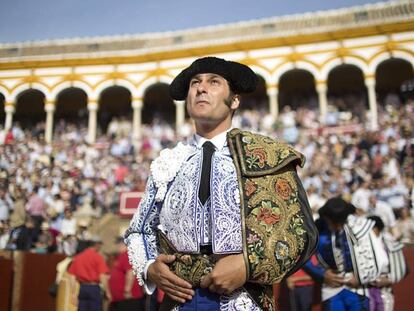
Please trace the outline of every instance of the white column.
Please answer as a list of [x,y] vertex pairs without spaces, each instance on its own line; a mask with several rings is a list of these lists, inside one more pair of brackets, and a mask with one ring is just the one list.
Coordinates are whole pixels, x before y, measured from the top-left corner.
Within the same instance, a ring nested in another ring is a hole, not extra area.
[[140,98],[134,98],[132,102],[133,114],[133,124],[132,122],[133,127],[133,131],[132,135],[133,137],[133,141],[135,141],[141,138],[142,115],[143,100]]
[[319,103],[320,117],[320,122],[321,124],[325,124],[327,115],[328,105],[327,92],[328,90],[326,81],[317,81],[316,85],[316,89],[318,94]]
[[96,139],[97,125],[97,115],[98,105],[96,100],[93,100],[89,99],[88,102],[88,106],[87,106],[89,114],[88,125],[88,142],[90,143],[94,143]]
[[267,88],[267,94],[269,98],[269,111],[274,120],[276,120],[278,116],[279,109],[278,104],[278,86],[276,85],[268,85]]
[[367,88],[368,92],[369,107],[370,123],[370,129],[373,130],[377,130],[378,128],[378,113],[376,96],[375,87],[376,82],[375,81],[375,76],[373,75],[366,75],[365,78],[365,84]]
[[6,131],[10,129],[12,127],[13,115],[15,111],[15,108],[13,104],[11,103],[6,103],[5,106],[5,112],[6,114],[5,123],[4,127]]
[[45,105],[46,117],[46,124],[45,135],[45,139],[47,143],[51,143],[53,135],[53,119],[54,115],[55,107],[54,103],[52,101],[48,101]]
[[176,107],[176,130],[178,133],[180,129],[184,123],[185,119],[185,101],[174,101],[174,103]]

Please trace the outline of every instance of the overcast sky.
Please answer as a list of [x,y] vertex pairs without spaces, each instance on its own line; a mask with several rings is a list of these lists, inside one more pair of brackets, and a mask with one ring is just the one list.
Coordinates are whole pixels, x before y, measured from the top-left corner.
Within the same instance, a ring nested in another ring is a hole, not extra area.
[[363,4],[381,2],[377,0],[216,0],[201,1],[179,0],[0,0],[0,43],[8,43],[37,40],[128,34],[134,34],[178,30],[264,18],[283,15],[354,6]]

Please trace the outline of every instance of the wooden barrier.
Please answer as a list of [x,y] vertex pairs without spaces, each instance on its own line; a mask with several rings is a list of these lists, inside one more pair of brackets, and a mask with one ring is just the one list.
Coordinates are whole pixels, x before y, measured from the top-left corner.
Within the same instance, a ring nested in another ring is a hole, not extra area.
[[0,311],[9,311],[11,308],[12,289],[13,283],[13,262],[11,252],[2,251],[0,254]]
[[413,305],[411,305],[413,296],[410,296],[414,294],[414,246],[404,248],[404,253],[407,264],[409,269],[409,273],[406,278],[405,278],[400,282],[394,285],[393,290],[394,288],[395,302],[394,310],[399,311],[406,311],[413,310]]
[[48,290],[55,280],[56,274],[56,266],[58,262],[62,260],[65,256],[61,254],[39,254],[27,252],[15,252],[13,257],[14,273],[12,308],[13,311],[30,311],[34,310],[51,311],[55,311],[55,303],[54,298],[50,296]]
[[[10,252],[0,252],[0,311],[30,311],[34,310],[51,311],[55,311],[55,300],[48,294],[48,289],[55,279],[57,263],[65,257],[60,254],[38,254],[26,252],[14,252],[12,257]],[[395,302],[395,306],[394,310],[403,311],[412,311],[411,296],[414,291],[414,247],[407,247],[404,251],[409,269],[411,272],[404,280],[394,286]],[[282,285],[279,291],[279,286],[275,286],[275,293],[278,298],[281,311],[287,310],[283,301],[287,299],[287,294]],[[316,311],[321,310],[321,305],[316,301],[311,310]]]

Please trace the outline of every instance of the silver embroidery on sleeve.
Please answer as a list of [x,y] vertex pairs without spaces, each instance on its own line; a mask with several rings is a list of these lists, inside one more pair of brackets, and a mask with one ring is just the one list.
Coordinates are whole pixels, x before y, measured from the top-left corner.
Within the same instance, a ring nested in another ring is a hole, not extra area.
[[158,253],[156,241],[156,236],[154,230],[159,221],[157,207],[153,204],[156,192],[156,189],[153,184],[151,177],[150,177],[147,184],[145,195],[132,219],[129,227],[125,235],[125,241],[128,247],[129,260],[140,285],[144,285],[143,274],[145,265],[148,260],[157,257]]

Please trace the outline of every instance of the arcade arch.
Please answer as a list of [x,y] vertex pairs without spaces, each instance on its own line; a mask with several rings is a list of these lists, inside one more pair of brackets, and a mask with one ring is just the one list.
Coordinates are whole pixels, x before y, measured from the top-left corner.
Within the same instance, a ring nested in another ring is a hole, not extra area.
[[45,95],[40,91],[36,89],[28,89],[23,91],[17,95],[14,115],[13,119],[20,124],[23,129],[33,129],[40,123],[45,121],[46,114],[44,107]]
[[61,91],[57,96],[56,101],[56,109],[54,113],[57,124],[62,123],[63,120],[66,123],[71,123],[75,124],[79,126],[86,126],[88,112],[87,109],[87,95],[84,90],[75,87],[71,87]]
[[107,88],[102,91],[99,98],[98,123],[102,133],[106,133],[109,125],[112,120],[119,119],[131,121],[132,117],[132,98],[130,90],[122,86],[115,85]]
[[376,91],[379,103],[382,107],[386,104],[398,105],[401,101],[400,87],[404,81],[414,78],[413,71],[413,65],[406,60],[399,58],[391,58],[382,62],[377,66],[376,71]]
[[142,120],[144,124],[149,124],[162,121],[170,124],[174,124],[176,119],[175,118],[176,112],[175,105],[173,100],[169,94],[169,88],[168,84],[162,83],[157,83],[148,87],[145,92],[144,96],[142,114]]
[[306,107],[310,109],[317,109],[318,107],[317,93],[316,93],[314,76],[309,71],[302,69],[292,69],[281,75],[279,82],[279,107],[281,112],[285,106],[289,106],[293,109],[297,109],[301,107]]
[[[332,118],[341,118],[345,121],[349,121],[354,114],[360,121],[365,121],[365,118],[368,107],[367,92],[364,79],[364,74],[360,68],[353,64],[342,64],[335,67],[329,72],[327,86],[328,84],[328,101],[329,103],[328,110],[332,110],[327,114]],[[327,122],[335,122],[332,119]],[[346,112],[351,112],[351,115]]]
[[262,112],[269,112],[269,98],[267,92],[265,79],[261,75],[257,75],[259,81],[256,90],[252,93],[242,95],[241,100],[240,111],[247,110],[256,110]]

